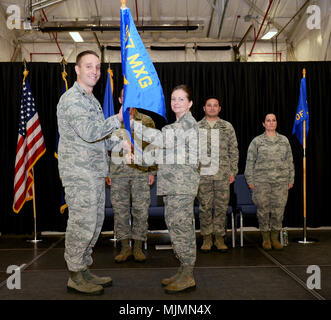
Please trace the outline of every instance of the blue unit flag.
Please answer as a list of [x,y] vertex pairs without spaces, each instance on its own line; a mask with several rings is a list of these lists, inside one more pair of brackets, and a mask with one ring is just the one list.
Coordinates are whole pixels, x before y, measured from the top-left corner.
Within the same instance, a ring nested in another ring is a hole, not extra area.
[[130,121],[129,108],[138,108],[154,112],[166,119],[166,112],[165,101],[162,87],[159,80],[157,73],[137,30],[135,25],[129,8],[121,8],[121,47],[122,69],[124,81],[123,104],[123,114],[124,124],[132,140],[130,125]]
[[299,100],[293,127],[292,134],[296,134],[296,135],[302,146],[303,144],[303,121],[306,120],[306,136],[307,138],[309,127],[309,116],[307,100],[306,82],[306,78],[304,76],[301,81],[300,90]]
[[113,74],[112,70],[109,68],[108,67],[107,74],[107,80],[104,98],[103,105],[103,111],[105,119],[106,119],[115,114],[114,110],[113,95],[113,82],[112,78]]

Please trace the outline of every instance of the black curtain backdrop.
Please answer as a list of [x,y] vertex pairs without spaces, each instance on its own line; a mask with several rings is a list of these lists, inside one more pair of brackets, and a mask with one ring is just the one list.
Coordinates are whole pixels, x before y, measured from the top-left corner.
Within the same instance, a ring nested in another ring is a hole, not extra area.
[[[310,128],[307,140],[307,223],[309,227],[331,226],[331,216],[325,204],[328,196],[328,183],[331,178],[329,162],[331,146],[329,142],[328,127],[330,120],[330,94],[331,62],[235,63],[230,62],[220,63],[154,63],[163,87],[166,102],[168,119],[171,124],[175,118],[170,108],[170,94],[173,87],[183,83],[188,84],[193,90],[194,103],[191,114],[199,121],[204,115],[203,108],[205,96],[216,95],[220,98],[222,108],[220,116],[224,119],[231,122],[236,131],[240,151],[239,174],[244,172],[247,150],[249,144],[253,138],[263,132],[262,121],[266,112],[275,112],[278,120],[278,132],[288,137],[293,151],[296,175],[294,188],[290,192],[284,220],[284,226],[295,227],[303,227],[302,162],[302,148],[296,137],[291,134],[298,101],[300,84],[303,67],[307,69],[307,93],[310,116]],[[57,161],[54,157],[56,126],[56,108],[61,92],[61,77],[62,65],[54,63],[28,63],[27,67],[30,72],[28,77],[36,103],[46,145],[46,152],[35,165],[35,177],[37,220],[37,231],[65,231],[67,218],[67,214],[59,214],[61,189],[57,167]],[[23,72],[23,63],[0,63],[0,81],[1,121],[0,130],[2,175],[1,180],[0,221],[0,233],[5,234],[27,234],[33,232],[33,212],[32,201],[26,202],[18,215],[12,211],[15,156],[16,151]],[[114,74],[114,94],[115,112],[119,109],[117,97],[123,83],[121,68],[121,64],[111,64]],[[103,64],[101,77],[94,90],[94,94],[102,105],[106,82],[107,64]],[[69,88],[76,79],[73,63],[66,66]],[[166,123],[161,118],[152,114],[159,129]]]

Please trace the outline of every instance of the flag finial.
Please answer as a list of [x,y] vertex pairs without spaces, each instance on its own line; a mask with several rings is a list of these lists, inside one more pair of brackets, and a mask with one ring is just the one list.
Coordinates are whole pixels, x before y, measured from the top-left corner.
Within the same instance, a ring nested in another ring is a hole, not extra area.
[[29,72],[27,69],[26,63],[26,59],[24,57],[23,62],[24,66],[23,77],[23,85],[24,83],[26,78]]
[[64,58],[64,56],[61,61],[61,65],[63,66],[63,70],[65,71],[65,65],[67,65],[67,62]]
[[126,4],[127,0],[119,0],[121,1],[122,9],[126,8]]
[[303,78],[306,78],[306,69],[304,67],[302,72],[303,74]]

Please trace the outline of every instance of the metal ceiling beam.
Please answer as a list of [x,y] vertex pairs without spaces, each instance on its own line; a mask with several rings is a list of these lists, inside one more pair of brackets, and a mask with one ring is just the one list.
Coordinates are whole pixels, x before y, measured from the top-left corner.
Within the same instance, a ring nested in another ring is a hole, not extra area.
[[[174,51],[172,50],[180,51],[184,51],[189,48],[188,47],[184,45],[179,46],[177,45],[170,45],[166,46],[162,45],[147,45],[146,48],[148,48],[152,50],[161,51]],[[204,46],[196,45],[196,43],[193,47],[194,50],[202,50],[207,51],[205,50],[212,51],[217,51],[215,50],[222,51],[231,50],[231,46],[227,45],[228,46],[217,46],[209,45],[211,46],[202,45]],[[120,51],[121,47],[119,46],[109,45],[105,47],[108,50]]]
[[[59,45],[57,38],[57,34],[54,34],[52,31],[52,35],[55,42],[57,46],[62,57],[64,56],[62,51]],[[42,11],[42,13],[46,21],[48,21],[48,19],[45,11],[43,10],[45,9],[41,9]]]
[[[298,14],[299,14],[306,8],[310,1],[311,0],[306,0],[304,4],[302,6],[294,15],[286,24],[278,33],[276,36],[277,40],[278,38],[278,37],[285,29],[295,18]],[[295,25],[294,28],[292,29],[295,29]]]
[[[222,28],[226,10],[229,2],[229,0],[207,0],[210,5],[212,8],[208,25],[208,28],[206,36],[209,37],[210,33],[210,31],[214,17],[215,9],[219,17],[218,22],[220,22],[219,30],[218,32],[217,39],[218,37],[219,39]],[[222,14],[222,18],[221,16]]]
[[[83,31],[120,31],[120,24],[114,24],[99,22],[101,23],[95,23],[95,21],[81,23],[77,22],[59,22],[49,22],[41,23],[36,29],[42,32],[60,32]],[[159,22],[155,22],[151,21],[142,25],[141,23],[137,23],[136,26],[139,31],[189,31],[202,30],[204,26],[203,21],[190,21],[189,23],[186,21],[178,21],[170,23],[164,22],[161,25]]]
[[[306,2],[304,4],[294,15],[287,23],[278,33],[276,36],[275,41],[276,39],[276,51],[277,53],[278,41],[278,37],[285,29],[294,19],[302,10],[306,8],[310,1],[311,0],[306,0]],[[293,36],[293,35],[297,28],[300,24],[301,20],[298,21],[296,25],[293,26],[291,31],[287,33],[287,40],[291,39]],[[293,55],[294,57],[294,53],[293,51]]]
[[[219,41],[215,42],[208,39],[205,38],[201,39],[171,39],[170,43],[174,45],[183,45],[192,44],[192,46],[199,44],[206,45],[222,44],[225,46],[229,45],[229,41]],[[29,40],[18,40],[22,44],[48,44],[51,42],[45,39],[41,40],[36,39],[36,40],[31,39]],[[100,43],[105,46],[109,45],[120,46],[119,40],[115,40],[101,39],[99,38]],[[58,39],[59,44],[72,44],[72,38],[68,36],[68,37],[64,39]],[[151,39],[144,39],[144,43],[147,49],[149,45],[153,45],[156,43]],[[95,44],[95,38],[93,37],[88,39],[84,39],[84,44]],[[157,45],[169,45],[169,41],[170,40],[163,40],[159,42],[158,41]]]
[[195,45],[195,50],[214,51],[224,51],[231,50],[231,46],[230,45],[224,46],[201,46],[197,45],[196,47]]
[[215,8],[214,10],[215,3],[216,5],[216,0],[214,0],[213,5],[214,3],[214,6],[210,6],[212,7],[212,9],[209,22],[206,37],[207,35],[207,39],[209,37],[211,26],[213,20],[214,12]]
[[224,7],[224,8],[221,21],[219,29],[217,38],[220,38],[220,36],[222,29],[224,21],[226,11],[228,6],[229,0],[226,0]]
[[236,20],[232,35],[232,41],[231,39],[232,45],[234,41],[234,37],[238,22],[238,21],[240,17],[240,16],[239,14],[236,18]]
[[[34,6],[38,6],[34,8],[31,11],[31,16],[33,17],[35,12],[42,9],[58,3],[61,2],[66,1],[64,0],[55,0],[51,2],[45,1],[41,1],[37,3],[33,3],[31,6],[31,8]],[[43,4],[44,3],[46,4]]]
[[48,2],[48,3],[52,0],[40,0],[40,1],[32,3],[32,1],[28,1],[31,3],[29,5],[32,9],[32,7],[39,6]]
[[16,62],[18,55],[21,54],[21,46],[20,42],[17,42],[15,46],[15,49],[13,54],[11,58],[11,62]]
[[238,50],[241,46],[246,40],[253,27],[253,24],[251,24],[249,28],[247,30],[245,34],[239,43],[237,47],[238,47]]
[[271,6],[273,2],[273,0],[269,0],[269,4],[261,25],[257,35],[254,42],[250,53],[249,56],[251,56],[253,52],[254,48],[259,37],[261,31],[263,27],[265,21],[269,13]]
[[94,2],[96,10],[96,16],[99,17],[100,17],[99,10],[97,5],[96,0],[94,0]]
[[[265,12],[255,5],[252,1],[248,0],[244,0],[250,7],[260,15],[264,18]],[[274,21],[270,21],[270,25],[271,24],[279,30],[283,28],[283,26]]]
[[104,53],[105,47],[102,45],[101,44],[98,38],[96,33],[94,32],[93,31],[93,35],[96,41],[101,54],[101,62],[104,62]]
[[253,24],[251,24],[249,28],[247,30],[245,34],[241,40],[238,45],[234,45],[232,48],[234,52],[234,57],[235,61],[240,62],[240,50],[239,50],[242,45],[246,40],[253,27]]

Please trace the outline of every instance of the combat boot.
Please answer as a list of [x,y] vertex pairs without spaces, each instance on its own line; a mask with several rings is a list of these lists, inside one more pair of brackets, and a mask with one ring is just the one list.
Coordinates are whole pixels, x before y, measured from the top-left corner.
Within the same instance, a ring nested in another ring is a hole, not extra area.
[[195,281],[193,275],[193,267],[185,266],[183,266],[182,272],[176,280],[172,282],[164,288],[166,293],[173,294],[171,293],[176,293],[185,291],[189,291],[195,289],[196,286]]
[[228,247],[225,245],[223,236],[219,235],[216,235],[215,238],[214,246],[215,245],[217,249],[218,250],[221,252],[225,252],[224,253],[228,251]]
[[212,239],[212,234],[208,234],[210,235],[204,235],[203,238],[203,243],[200,249],[202,250],[200,251],[206,252],[204,253],[210,252],[211,248],[213,244]]
[[146,257],[142,250],[142,241],[140,240],[136,240],[134,241],[134,245],[133,252],[134,260],[138,262],[142,262],[146,261]]
[[283,245],[280,243],[279,238],[279,233],[281,232],[277,231],[272,231],[271,234],[271,241],[272,247],[276,250],[281,250],[283,249]]
[[89,282],[84,278],[83,273],[84,272],[71,272],[70,270],[70,276],[68,281],[67,286],[68,291],[71,291],[77,293],[82,293],[88,295],[99,295],[103,293],[104,291],[103,287],[100,285]]
[[115,257],[115,261],[119,263],[124,262],[129,258],[131,258],[132,254],[132,252],[131,248],[129,244],[129,239],[123,239],[125,240],[121,240],[121,250],[119,254]]
[[97,276],[92,273],[91,273],[89,269],[85,269],[87,270],[82,271],[83,276],[85,280],[91,283],[95,284],[100,285],[103,287],[108,287],[112,285],[112,281],[111,277],[101,277]]
[[270,232],[268,231],[263,231],[261,232],[263,240],[262,245],[263,249],[266,251],[268,251],[272,249],[270,239]]
[[166,286],[175,281],[181,274],[183,270],[182,264],[178,269],[177,273],[171,277],[170,278],[166,278],[161,281],[162,286]]

